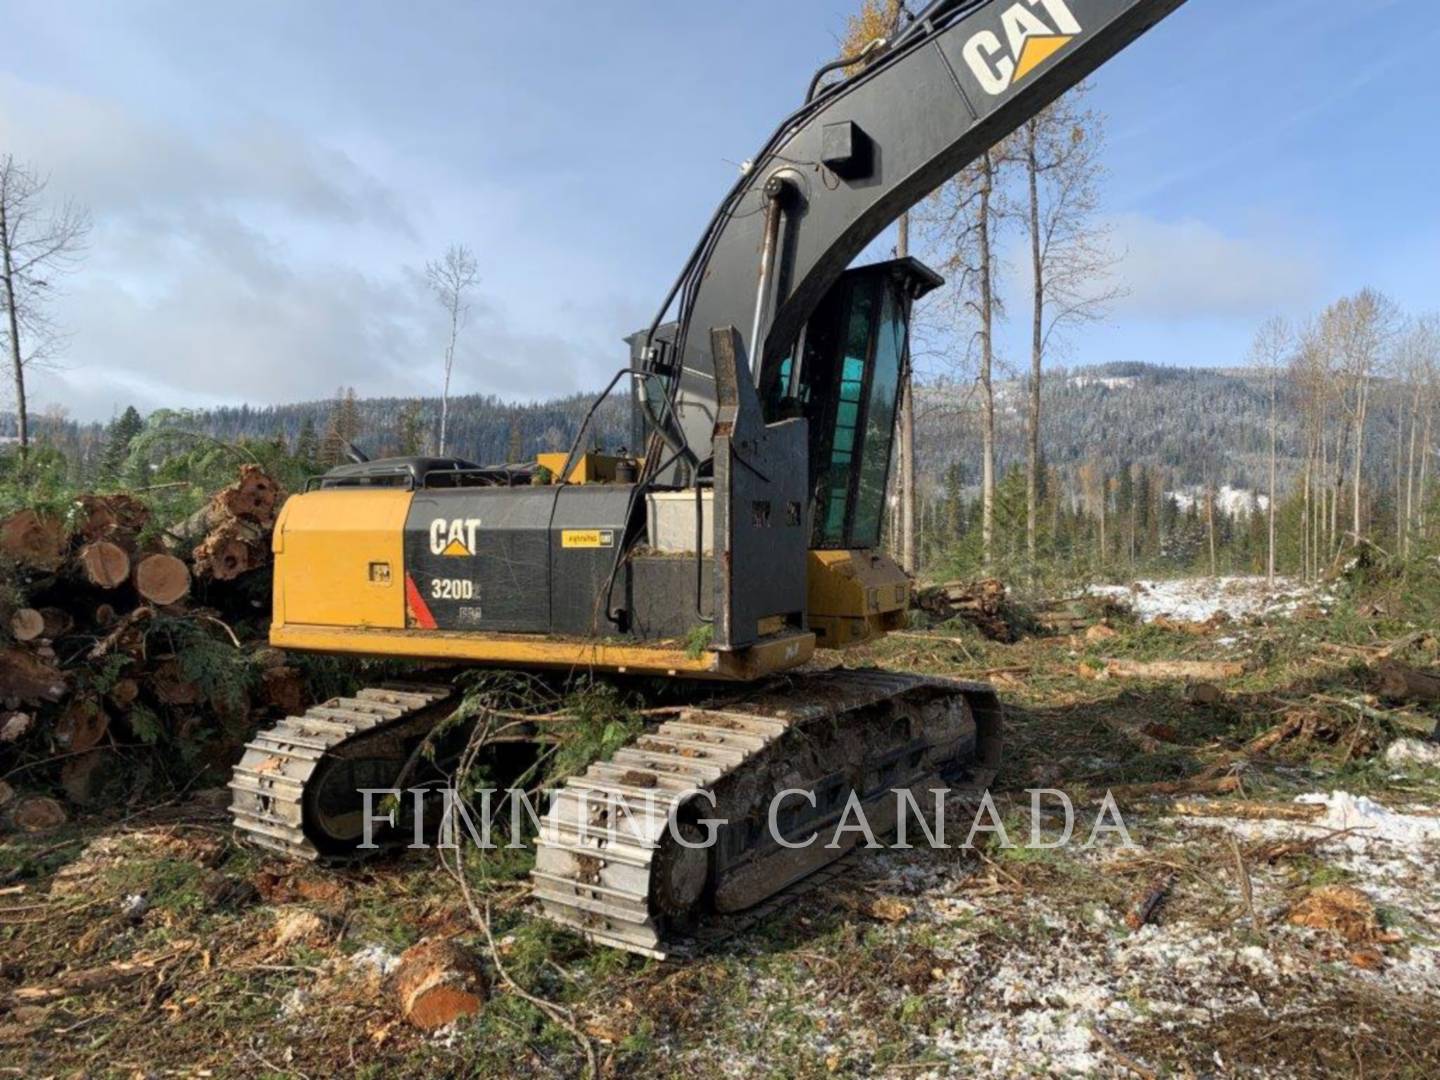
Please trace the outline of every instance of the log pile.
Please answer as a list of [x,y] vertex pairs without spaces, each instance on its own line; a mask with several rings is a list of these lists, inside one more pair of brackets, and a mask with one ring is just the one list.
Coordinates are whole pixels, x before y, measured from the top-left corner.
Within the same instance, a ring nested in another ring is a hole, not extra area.
[[927,587],[916,592],[913,605],[939,623],[961,621],[973,626],[988,639],[1003,643],[1013,643],[1019,639],[1022,627],[1009,602],[1006,586],[999,580],[988,579],[976,582],[955,581]]
[[[110,774],[128,772],[135,745],[189,746],[232,725],[242,739],[253,711],[270,717],[278,708],[297,713],[307,706],[305,680],[277,653],[259,648],[265,629],[252,607],[233,584],[270,566],[270,537],[284,492],[262,469],[247,464],[232,484],[214,495],[199,513],[169,529],[154,521],[147,505],[130,494],[82,495],[62,509],[22,509],[0,519],[0,774],[19,770],[14,782],[31,790],[13,797],[0,827],[37,829],[65,819],[60,793],[81,804],[91,800]],[[205,655],[219,656],[224,678],[204,671]]]

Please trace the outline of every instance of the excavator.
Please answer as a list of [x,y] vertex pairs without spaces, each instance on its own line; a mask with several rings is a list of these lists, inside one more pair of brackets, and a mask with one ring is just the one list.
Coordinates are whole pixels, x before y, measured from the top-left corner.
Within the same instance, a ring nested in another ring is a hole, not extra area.
[[[884,826],[897,791],[983,790],[1000,764],[1002,708],[991,687],[874,670],[816,669],[814,653],[872,642],[905,622],[911,582],[880,546],[900,387],[907,376],[913,305],[944,282],[913,257],[851,266],[888,225],[1179,7],[1184,0],[933,0],[892,35],[818,70],[801,105],[783,120],[718,206],[651,325],[629,338],[629,353],[566,453],[490,468],[452,457],[359,461],[329,471],[286,502],[274,534],[273,646],[314,653],[732,684],[739,698],[680,709],[554,792],[537,837],[533,892],[548,917],[598,943],[662,958],[698,923],[760,908],[806,880],[832,872],[847,846],[797,843],[835,822],[855,798]],[[457,706],[451,685],[381,684],[290,717],[252,740],[231,779],[233,822],[244,837],[294,859],[345,859],[362,849],[360,791],[394,789],[423,742]],[[583,438],[599,405],[621,386],[631,402],[633,452],[588,450]],[[695,843],[703,818],[723,823],[708,844]]]

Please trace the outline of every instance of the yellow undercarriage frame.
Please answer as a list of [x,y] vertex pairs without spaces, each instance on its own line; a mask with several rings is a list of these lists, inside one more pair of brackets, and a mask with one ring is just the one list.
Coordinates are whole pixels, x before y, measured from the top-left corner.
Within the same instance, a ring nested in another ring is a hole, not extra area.
[[871,551],[816,550],[809,553],[808,588],[808,625],[815,632],[819,648],[841,649],[866,643],[905,626],[910,599],[910,581],[901,567],[885,555]]
[[642,643],[529,635],[417,629],[408,625],[405,602],[404,529],[412,495],[408,491],[343,489],[308,493],[287,501],[274,533],[275,569],[271,643],[277,647],[305,651],[558,670],[584,670],[749,682],[807,663],[817,647],[842,648],[867,642],[904,625],[909,599],[909,581],[901,569],[885,556],[863,551],[811,551],[808,569],[809,632],[777,624],[760,642],[740,652],[692,651],[675,642]]

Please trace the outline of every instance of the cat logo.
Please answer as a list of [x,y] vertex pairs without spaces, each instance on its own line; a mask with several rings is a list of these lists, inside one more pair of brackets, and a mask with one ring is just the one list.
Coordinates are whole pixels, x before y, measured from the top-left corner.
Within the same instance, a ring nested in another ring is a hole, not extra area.
[[429,528],[430,551],[437,556],[460,558],[472,557],[476,550],[476,540],[481,519],[436,519],[431,522]]
[[[993,96],[1001,95],[1027,77],[1072,42],[1084,30],[1064,0],[1024,0],[1003,11],[1001,21],[1006,40],[991,30],[982,30],[971,37],[962,50],[965,61],[984,90]],[[1043,8],[1045,18],[1040,13],[1036,8]]]

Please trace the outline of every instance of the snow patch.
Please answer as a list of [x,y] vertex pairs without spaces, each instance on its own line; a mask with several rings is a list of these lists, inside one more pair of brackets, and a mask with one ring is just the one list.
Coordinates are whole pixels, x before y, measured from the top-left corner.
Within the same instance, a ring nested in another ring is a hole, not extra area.
[[[1269,510],[1269,497],[1251,490],[1224,485],[1215,491],[1215,509],[1228,517],[1244,519],[1255,513],[1263,513]],[[1206,498],[1206,489],[1201,486],[1193,486],[1165,493],[1174,502],[1181,513],[1188,513],[1196,507],[1203,512]]]
[[1222,613],[1235,620],[1267,615],[1289,614],[1306,602],[1322,603],[1324,599],[1311,588],[1293,579],[1276,578],[1273,590],[1262,576],[1230,576],[1163,580],[1142,580],[1130,586],[1095,585],[1089,590],[1093,595],[1110,597],[1128,604],[1144,622],[1152,622],[1162,617],[1180,621],[1204,622]]
[[1432,840],[1440,840],[1440,817],[1405,814],[1393,811],[1365,796],[1356,796],[1344,791],[1335,791],[1327,795],[1315,794],[1301,795],[1296,801],[1300,803],[1326,806],[1326,814],[1315,824],[1329,830],[1363,830],[1363,840],[1376,840],[1402,845],[1417,845]]
[[390,952],[380,945],[369,945],[357,951],[349,957],[349,963],[354,969],[372,972],[381,977],[388,977],[400,963],[400,957]]
[[1077,388],[1084,388],[1090,386],[1099,386],[1112,390],[1130,389],[1136,386],[1138,382],[1137,377],[1117,377],[1085,376],[1073,376],[1070,381],[1071,385]]

